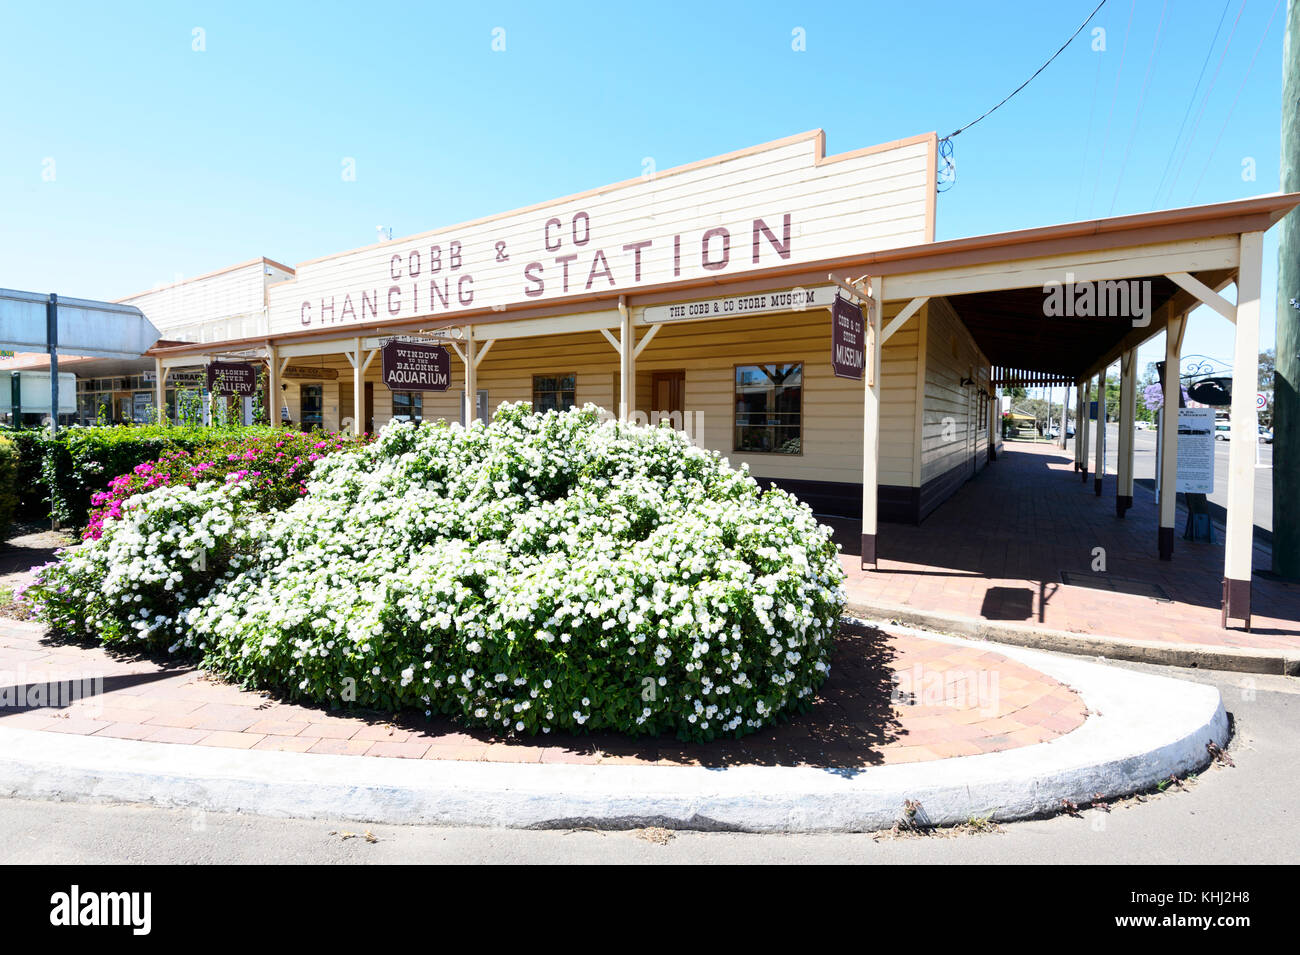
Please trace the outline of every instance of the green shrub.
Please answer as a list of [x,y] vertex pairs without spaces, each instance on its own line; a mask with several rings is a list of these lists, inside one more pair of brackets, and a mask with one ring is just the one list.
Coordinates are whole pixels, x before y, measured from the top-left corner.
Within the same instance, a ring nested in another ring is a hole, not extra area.
[[49,519],[48,493],[43,478],[43,459],[48,432],[37,429],[5,430],[1,433],[14,444],[18,455],[16,482],[17,502],[13,516],[13,520],[37,521]]
[[4,434],[0,434],[0,542],[8,536],[11,522],[17,511],[19,502],[17,490],[19,486],[19,471],[20,459],[18,445]]
[[86,524],[94,493],[105,489],[112,478],[130,471],[139,464],[155,460],[168,451],[193,449],[213,439],[211,429],[140,425],[64,428],[53,441],[46,436],[42,465],[43,477],[50,501],[50,516],[62,526],[80,528]]
[[286,429],[266,426],[227,427],[143,425],[62,428],[53,439],[45,429],[10,432],[19,439],[23,473],[20,487],[30,488],[23,501],[24,517],[57,520],[62,527],[82,529],[88,522],[97,494],[108,491],[114,478],[132,473],[138,465],[157,461],[168,453],[181,452],[193,455],[234,442],[287,434]]
[[[315,462],[306,497],[265,519],[240,503],[231,485],[167,488],[128,499],[122,519],[104,523],[102,538],[71,547],[31,591],[49,623],[114,640],[135,640],[200,655],[206,665],[251,685],[276,688],[292,697],[393,710],[410,706],[512,734],[597,729],[698,739],[747,733],[806,705],[828,672],[832,641],[845,598],[837,548],[806,506],[776,488],[764,493],[748,475],[669,428],[639,428],[602,421],[596,408],[537,416],[524,405],[503,405],[490,425],[391,424],[371,446],[338,452]],[[189,564],[200,548],[211,562],[201,576]]]
[[307,433],[283,428],[256,428],[231,436],[224,436],[193,451],[180,450],[167,452],[157,460],[138,464],[130,471],[113,478],[105,491],[91,494],[92,508],[83,537],[100,537],[104,522],[118,518],[126,500],[162,486],[189,485],[214,481],[239,481],[251,486],[250,497],[257,508],[264,511],[284,508],[306,493],[306,481],[313,462],[330,453],[362,443],[367,439],[344,434],[328,434],[317,431]]
[[255,509],[249,502],[251,488],[237,482],[168,487],[127,499],[120,516],[101,537],[62,550],[57,561],[38,570],[35,583],[25,591],[25,598],[38,604],[43,619],[61,633],[100,638],[108,643],[131,642],[166,648],[184,632],[179,619],[221,579],[232,574],[255,549],[260,533]]

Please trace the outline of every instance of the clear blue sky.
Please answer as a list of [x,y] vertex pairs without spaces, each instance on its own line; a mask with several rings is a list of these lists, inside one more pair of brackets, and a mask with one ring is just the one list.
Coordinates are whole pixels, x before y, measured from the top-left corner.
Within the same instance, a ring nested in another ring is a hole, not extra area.
[[[1086,17],[1096,0],[923,3],[404,4],[400,3],[9,3],[0,12],[0,286],[110,299],[264,254],[289,264],[373,242],[382,223],[400,237],[639,175],[646,156],[661,169],[821,126],[832,153],[933,130],[944,136],[979,115],[1030,75]],[[1226,4],[1220,0],[1109,0],[1091,26],[1023,93],[955,140],[958,182],[937,200],[939,239],[1267,193],[1278,189],[1283,0],[1266,35],[1275,0],[1231,0],[1172,163],[1171,149]],[[1229,323],[1202,308],[1192,319],[1184,351],[1228,358],[1232,342]],[[1274,343],[1276,236],[1265,245],[1264,344]],[[1106,52],[1092,51],[1092,25],[1106,29]],[[356,160],[356,182],[340,176],[344,156]],[[496,27],[505,28],[505,52],[490,48]],[[796,27],[806,34],[806,51],[791,49]],[[194,51],[194,29],[202,29],[205,51]],[[1246,159],[1254,162],[1255,181],[1242,179]]]

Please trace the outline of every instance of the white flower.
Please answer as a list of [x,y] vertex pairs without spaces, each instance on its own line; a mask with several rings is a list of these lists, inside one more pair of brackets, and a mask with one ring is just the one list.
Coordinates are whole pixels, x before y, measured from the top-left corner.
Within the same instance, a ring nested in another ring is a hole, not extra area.
[[[281,512],[259,515],[239,485],[162,488],[132,499],[101,538],[66,550],[56,570],[73,595],[63,598],[93,620],[114,621],[129,637],[205,654],[206,664],[257,684],[295,685],[308,699],[338,699],[345,679],[363,667],[356,703],[454,713],[504,728],[633,730],[653,718],[656,728],[697,738],[722,731],[755,729],[817,689],[829,671],[830,642],[845,599],[844,575],[834,543],[805,506],[779,490],[761,492],[751,477],[672,431],[599,421],[592,409],[527,416],[520,406],[505,405],[492,423],[467,428],[394,422],[367,448],[331,454],[314,463],[306,495]],[[624,687],[647,685],[661,688],[652,707],[627,713]],[[229,561],[204,577],[190,568],[199,553]]]

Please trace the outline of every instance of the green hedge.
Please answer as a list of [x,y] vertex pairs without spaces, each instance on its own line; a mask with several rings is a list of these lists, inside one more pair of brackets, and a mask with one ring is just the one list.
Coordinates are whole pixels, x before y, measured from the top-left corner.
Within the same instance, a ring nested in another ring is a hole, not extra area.
[[270,427],[181,427],[158,425],[122,425],[116,426],[66,428],[52,438],[46,429],[33,429],[8,432],[18,446],[19,459],[17,483],[21,491],[15,516],[32,520],[57,520],[62,527],[82,528],[87,522],[93,493],[105,490],[113,478],[130,472],[137,465],[154,461],[169,451],[195,451],[237,436],[270,433]]
[[17,444],[0,433],[0,542],[8,536],[10,525],[18,506],[17,488],[19,487],[18,476],[20,458]]
[[0,434],[13,443],[17,454],[15,492],[17,497],[12,520],[36,521],[49,518],[48,495],[45,489],[42,473],[42,462],[44,451],[43,438],[47,437],[43,431],[33,429],[23,430],[0,429]]

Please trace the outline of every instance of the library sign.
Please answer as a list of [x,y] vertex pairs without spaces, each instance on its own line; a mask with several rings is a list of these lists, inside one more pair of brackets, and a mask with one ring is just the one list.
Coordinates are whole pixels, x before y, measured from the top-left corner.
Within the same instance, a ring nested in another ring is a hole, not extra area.
[[450,353],[442,346],[393,339],[384,344],[381,350],[382,380],[391,391],[446,391],[450,385],[451,373]]

